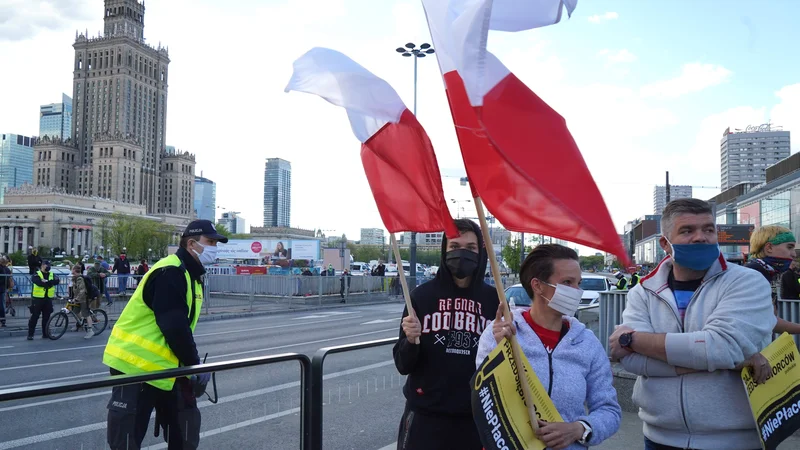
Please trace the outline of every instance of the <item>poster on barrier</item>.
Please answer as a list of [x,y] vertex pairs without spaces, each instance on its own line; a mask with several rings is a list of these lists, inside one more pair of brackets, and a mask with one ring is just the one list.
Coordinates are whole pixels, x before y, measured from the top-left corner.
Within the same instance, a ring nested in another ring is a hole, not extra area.
[[751,408],[758,430],[762,445],[765,450],[775,449],[784,440],[800,429],[800,367],[798,367],[798,349],[792,337],[788,333],[784,333],[760,353],[768,360],[771,370],[767,380],[764,384],[756,385],[750,369],[742,371],[741,376],[748,395]]
[[270,240],[266,239],[256,240],[245,240],[233,239],[226,243],[219,243],[217,258],[221,260],[261,260],[273,265],[288,266],[290,260],[319,260],[319,240]]
[[[545,450],[545,444],[537,438],[532,430],[517,368],[517,362],[513,360],[511,342],[505,338],[487,357],[472,379],[472,403],[473,417],[479,432],[485,450],[505,450],[512,449]],[[539,419],[549,422],[563,422],[562,418],[524,355],[521,354],[522,363],[535,404],[536,414]]]

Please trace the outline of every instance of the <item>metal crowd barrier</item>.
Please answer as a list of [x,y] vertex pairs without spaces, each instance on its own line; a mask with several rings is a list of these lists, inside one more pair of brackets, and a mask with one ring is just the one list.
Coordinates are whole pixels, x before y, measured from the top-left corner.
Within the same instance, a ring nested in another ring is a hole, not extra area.
[[312,428],[311,413],[313,411],[310,382],[313,378],[311,372],[312,367],[310,359],[305,354],[287,353],[277,355],[251,358],[217,363],[213,363],[134,375],[109,376],[104,378],[78,382],[63,382],[40,384],[33,386],[0,390],[0,404],[7,401],[37,398],[47,396],[94,390],[102,388],[113,387],[141,383],[168,378],[186,377],[197,374],[224,371],[291,361],[298,361],[301,367],[300,380],[300,427],[301,432],[300,445],[301,450],[321,450],[321,446],[312,448],[310,436]]
[[625,308],[627,299],[627,291],[609,291],[600,293],[599,321],[598,338],[606,351],[610,356],[610,351],[608,347],[608,339],[614,333],[615,327],[622,322],[622,314]]
[[317,450],[321,450],[323,442],[323,389],[324,361],[327,355],[371,348],[393,344],[398,341],[398,338],[387,338],[383,339],[357,343],[323,348],[318,350],[313,356],[311,364],[311,380],[310,384],[311,406],[311,419],[310,448]]

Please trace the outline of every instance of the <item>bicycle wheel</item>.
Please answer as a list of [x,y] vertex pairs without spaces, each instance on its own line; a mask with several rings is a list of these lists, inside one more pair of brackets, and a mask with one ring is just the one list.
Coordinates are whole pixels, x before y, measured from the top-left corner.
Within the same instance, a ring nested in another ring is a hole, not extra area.
[[92,312],[93,327],[95,336],[101,334],[106,328],[108,323],[108,319],[107,314],[104,310],[100,309],[93,309]]
[[52,315],[47,324],[46,328],[47,328],[46,332],[48,336],[51,340],[56,340],[63,336],[68,328],[69,320],[67,314],[63,312],[59,312],[53,315]]

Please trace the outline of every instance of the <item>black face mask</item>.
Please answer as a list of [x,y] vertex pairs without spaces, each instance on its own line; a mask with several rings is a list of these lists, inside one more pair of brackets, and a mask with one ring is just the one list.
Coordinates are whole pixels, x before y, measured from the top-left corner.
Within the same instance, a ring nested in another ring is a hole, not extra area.
[[478,267],[479,254],[466,249],[458,249],[456,250],[447,251],[445,260],[447,267],[452,275],[459,279],[463,279],[473,275]]

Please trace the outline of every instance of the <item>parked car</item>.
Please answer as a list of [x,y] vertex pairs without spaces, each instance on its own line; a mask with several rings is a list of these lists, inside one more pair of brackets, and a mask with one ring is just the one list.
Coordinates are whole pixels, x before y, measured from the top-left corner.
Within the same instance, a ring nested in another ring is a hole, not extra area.
[[[591,308],[599,305],[600,292],[611,290],[612,285],[610,280],[603,276],[583,273],[580,288],[584,290],[579,309]],[[516,284],[504,290],[507,301],[517,307],[530,307],[532,301],[521,284]]]

